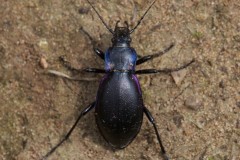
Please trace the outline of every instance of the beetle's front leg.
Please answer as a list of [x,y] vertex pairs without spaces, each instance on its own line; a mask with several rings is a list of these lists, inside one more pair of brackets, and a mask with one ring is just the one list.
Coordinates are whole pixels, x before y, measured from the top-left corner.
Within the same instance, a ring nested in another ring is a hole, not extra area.
[[92,37],[87,31],[82,28],[84,27],[81,27],[80,30],[87,36],[91,43],[93,47],[94,52],[102,59],[104,60],[104,52],[101,50],[95,47],[96,45],[95,46],[96,42]]
[[157,53],[145,56],[144,56],[137,60],[136,65],[139,65],[146,62],[150,60],[161,56],[169,51],[174,45],[174,43],[171,44],[171,45],[162,51],[158,52]]
[[94,52],[103,60],[104,60],[105,56],[104,52],[101,50],[97,48],[94,48]]

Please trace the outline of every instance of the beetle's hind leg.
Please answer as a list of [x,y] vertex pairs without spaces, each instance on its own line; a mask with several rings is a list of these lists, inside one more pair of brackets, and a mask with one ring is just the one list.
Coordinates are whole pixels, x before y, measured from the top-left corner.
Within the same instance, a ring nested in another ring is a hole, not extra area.
[[155,132],[157,136],[158,141],[161,149],[162,154],[165,160],[170,160],[167,155],[166,152],[166,151],[163,145],[158,131],[157,128],[155,121],[149,110],[145,107],[144,108],[144,112],[146,115],[148,119],[152,124],[154,128]]
[[62,143],[63,145],[63,141],[64,142],[68,139],[72,132],[75,128],[81,118],[85,115],[95,107],[95,102],[94,102],[91,104],[82,111],[74,124],[68,132],[61,141],[50,150],[42,159],[42,160],[46,160],[57,148],[61,146]]

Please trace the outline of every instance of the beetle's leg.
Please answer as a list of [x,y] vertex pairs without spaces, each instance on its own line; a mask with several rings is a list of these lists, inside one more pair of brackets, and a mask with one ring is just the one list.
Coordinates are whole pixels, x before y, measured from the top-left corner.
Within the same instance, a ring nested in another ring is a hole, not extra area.
[[66,59],[65,61],[65,57],[61,56],[59,58],[60,60],[66,68],[72,71],[76,72],[80,72],[84,71],[85,72],[100,73],[105,73],[105,70],[101,69],[93,68],[79,69],[76,68],[71,65],[70,62],[69,63]]
[[151,55],[144,56],[137,60],[136,65],[138,65],[148,61],[154,58],[159,57],[168,52],[174,45],[174,43],[171,44],[171,45],[162,51],[159,52]]
[[152,124],[154,128],[155,132],[157,136],[158,141],[161,149],[162,154],[165,160],[169,160],[169,159],[166,153],[165,149],[163,145],[159,134],[157,128],[156,124],[153,117],[152,116],[149,110],[145,107],[144,108],[144,112],[146,115],[148,119]]
[[93,68],[87,68],[83,70],[86,72],[99,73],[105,73],[107,72],[103,69]]
[[96,42],[88,32],[86,31],[81,27],[80,29],[88,38],[90,40],[93,47],[94,52],[102,59],[104,60],[104,52],[101,50],[95,47]]
[[78,72],[81,70],[79,69],[78,69],[72,66],[70,62],[66,60],[65,56],[60,56],[59,58],[60,62],[64,65],[63,66],[72,71]]
[[94,51],[100,58],[104,60],[105,56],[104,52],[101,50],[97,48],[94,48]]
[[[70,64],[71,63],[67,61],[64,56],[60,56],[59,58],[63,65],[70,70],[74,71],[78,71],[81,70],[74,67]],[[102,59],[103,59],[103,61],[105,56],[103,51],[99,49],[94,47],[93,49],[96,54]],[[89,39],[90,40],[92,45],[94,46],[95,42],[88,32],[86,32],[81,26],[80,30],[85,34],[86,34],[86,35]]]
[[52,154],[62,143],[68,139],[74,129],[77,125],[80,119],[95,107],[95,102],[93,102],[93,103],[89,105],[89,106],[84,109],[78,117],[76,121],[72,127],[60,142],[49,151],[42,159],[44,160]]
[[162,73],[169,74],[169,73],[181,70],[187,67],[193,63],[194,62],[194,58],[193,60],[186,64],[180,67],[171,69],[167,68],[158,70],[159,69],[148,69],[138,70],[134,73],[137,74],[147,74]]

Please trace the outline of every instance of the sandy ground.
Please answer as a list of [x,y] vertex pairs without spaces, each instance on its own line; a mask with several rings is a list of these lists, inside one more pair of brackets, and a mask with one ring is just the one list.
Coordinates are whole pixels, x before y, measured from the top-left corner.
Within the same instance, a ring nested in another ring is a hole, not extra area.
[[[240,5],[239,0],[212,0],[208,1],[194,0],[184,0],[162,1],[158,0],[142,23],[132,36],[132,45],[141,56],[157,52],[163,49],[174,41],[175,47],[165,55],[140,66],[137,68],[171,68],[179,66],[195,58],[196,62],[184,71],[178,73],[180,77],[177,84],[174,80],[175,76],[159,74],[139,76],[145,103],[155,118],[164,144],[169,155],[172,160],[240,160]],[[58,57],[63,55],[77,68],[92,67],[103,68],[103,63],[92,51],[92,45],[87,36],[80,30],[81,26],[93,37],[98,47],[105,51],[110,44],[111,36],[90,7],[84,0],[54,0],[50,1],[36,0],[23,0],[19,1],[7,0],[0,0],[0,119],[0,160],[38,160],[65,135],[77,117],[80,111],[95,99],[99,81],[91,80],[95,78],[100,79],[103,75],[85,74],[78,74],[79,78],[85,77],[85,81],[77,82],[68,81],[45,73],[50,68],[71,75],[71,74],[60,62]],[[112,150],[101,136],[95,124],[94,113],[92,112],[81,120],[69,140],[52,155],[48,160],[161,160],[159,146],[152,127],[145,117],[141,131],[134,141],[126,148],[122,150]],[[117,20],[121,20],[121,26],[126,19],[133,28],[151,1],[135,0],[107,0],[103,1],[97,0],[94,4],[107,23],[113,28]]]

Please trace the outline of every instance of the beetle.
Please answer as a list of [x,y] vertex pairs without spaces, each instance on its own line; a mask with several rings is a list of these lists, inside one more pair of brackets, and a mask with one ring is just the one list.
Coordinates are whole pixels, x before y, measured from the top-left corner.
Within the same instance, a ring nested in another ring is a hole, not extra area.
[[[172,44],[164,50],[157,53],[145,56],[139,58],[134,48],[130,46],[131,42],[131,38],[130,36],[141,23],[145,16],[154,4],[155,4],[156,0],[152,1],[150,5],[133,29],[129,29],[129,24],[125,21],[125,27],[119,27],[119,21],[116,22],[115,29],[113,30],[108,26],[95,8],[89,0],[87,1],[100,19],[109,32],[113,35],[112,44],[105,53],[99,49],[95,48],[94,51],[105,63],[105,69],[89,68],[84,69],[85,72],[97,73],[101,73],[105,74],[101,80],[99,86],[96,98],[96,100],[88,106],[81,112],[76,121],[64,138],[43,157],[44,160],[51,155],[63,142],[67,140],[78,123],[80,119],[90,111],[95,109],[95,115],[96,123],[100,132],[103,137],[113,148],[122,149],[128,146],[132,142],[139,132],[142,124],[144,113],[152,125],[155,131],[162,155],[165,160],[169,159],[161,139],[154,119],[149,110],[145,107],[143,102],[142,93],[138,79],[136,75],[141,74],[168,73],[181,70],[181,69],[185,68],[194,62],[194,60],[180,67],[172,69],[153,69],[135,70],[136,65],[139,65],[148,61],[154,58],[159,57],[170,50],[175,45]],[[67,65],[68,69],[74,69],[74,68]]]

